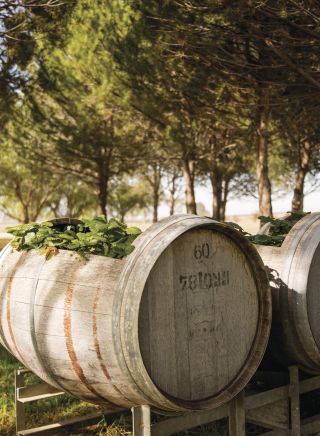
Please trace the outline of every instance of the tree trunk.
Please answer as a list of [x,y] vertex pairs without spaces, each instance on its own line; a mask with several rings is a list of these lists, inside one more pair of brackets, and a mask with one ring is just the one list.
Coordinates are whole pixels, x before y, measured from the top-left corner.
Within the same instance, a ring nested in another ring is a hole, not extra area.
[[108,193],[109,171],[109,159],[106,159],[104,156],[99,159],[98,164],[98,179],[97,184],[98,204],[101,214],[107,218],[107,207]]
[[195,163],[194,159],[186,157],[183,162],[183,173],[185,184],[185,192],[186,206],[186,210],[188,214],[195,214],[197,213],[195,197],[194,183],[195,175]]
[[27,205],[23,205],[23,222],[24,224],[28,224],[30,222],[29,209]]
[[218,221],[220,221],[221,217],[220,216],[221,209],[222,193],[222,183],[220,175],[218,175],[216,170],[215,170],[210,174],[210,178],[212,189],[212,218]]
[[154,223],[158,221],[158,216],[159,198],[159,188],[154,187],[153,192],[153,223]]
[[175,211],[175,204],[176,200],[174,196],[175,195],[171,193],[173,192],[170,193],[169,208],[170,208],[169,211],[170,216],[174,215]]
[[229,187],[230,180],[226,179],[224,182],[222,190],[222,197],[220,207],[220,221],[225,221],[225,216],[227,200],[228,199]]
[[268,170],[268,131],[269,111],[268,90],[262,89],[259,99],[257,115],[257,161],[256,172],[258,189],[259,203],[259,211],[261,215],[272,217],[273,215],[272,209],[271,186]]
[[123,211],[121,212],[120,213],[120,220],[123,224],[124,222],[126,213]]
[[227,200],[229,189],[229,180],[223,180],[222,175],[217,173],[216,171],[210,175],[210,179],[212,187],[212,218],[218,221],[225,221],[225,213]]
[[105,180],[99,180],[98,189],[98,200],[100,213],[104,216],[107,217],[107,181]]
[[153,165],[154,178],[153,182],[153,223],[157,222],[158,220],[158,211],[160,199],[161,184],[162,174],[162,169],[161,165],[157,163]]
[[154,223],[158,221],[158,210],[160,201],[161,189],[162,169],[161,164],[157,163],[152,163],[151,166],[151,175],[149,175],[149,168],[145,177],[152,189],[153,207],[153,221]]
[[177,189],[176,182],[179,176],[174,172],[171,179],[171,185],[169,190],[170,194],[169,204],[170,210],[170,216],[172,216],[174,214],[175,210],[176,197],[175,197]]
[[294,191],[292,201],[292,209],[291,207],[292,212],[303,211],[304,195],[304,184],[306,175],[309,170],[309,166],[311,155],[311,145],[307,140],[301,144],[299,155],[298,169],[296,174]]

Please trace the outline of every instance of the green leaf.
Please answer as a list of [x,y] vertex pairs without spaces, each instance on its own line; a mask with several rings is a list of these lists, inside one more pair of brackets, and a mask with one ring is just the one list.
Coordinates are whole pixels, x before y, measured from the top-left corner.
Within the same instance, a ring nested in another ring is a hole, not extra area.
[[87,253],[117,258],[119,259],[131,253],[134,249],[132,243],[141,232],[140,228],[134,227],[129,228],[124,224],[112,218],[109,222],[102,216],[91,220],[87,220],[82,224],[62,226],[54,224],[50,222],[40,223],[32,223],[8,228],[15,237],[11,243],[12,247],[19,251],[23,250],[28,251],[32,249],[37,249],[49,259],[53,255],[57,253],[57,248],[60,248],[77,252],[83,255]]
[[41,226],[46,227],[52,227],[55,225],[51,222],[43,222],[42,221]]
[[256,244],[274,246],[281,246],[286,236],[292,228],[298,221],[309,213],[299,212],[293,212],[295,213],[288,212],[288,216],[284,219],[279,219],[263,216],[259,216],[259,219],[263,224],[270,223],[268,234],[261,234],[251,235],[243,230],[238,224],[230,222],[231,223],[224,223],[234,228],[248,238],[252,243]]
[[129,227],[126,229],[126,233],[130,235],[138,235],[142,233],[141,231],[142,230],[137,227]]
[[59,237],[67,240],[73,240],[74,238],[74,236],[66,233],[63,233],[59,234]]

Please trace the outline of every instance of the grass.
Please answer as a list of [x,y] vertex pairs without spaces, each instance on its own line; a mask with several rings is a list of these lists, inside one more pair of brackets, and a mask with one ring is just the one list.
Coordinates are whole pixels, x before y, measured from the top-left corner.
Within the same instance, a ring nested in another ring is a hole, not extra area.
[[14,370],[19,367],[19,363],[0,345],[0,390],[1,394],[0,401],[0,428],[2,432],[7,432],[4,434],[13,434],[14,428],[14,419],[15,421],[14,412]]

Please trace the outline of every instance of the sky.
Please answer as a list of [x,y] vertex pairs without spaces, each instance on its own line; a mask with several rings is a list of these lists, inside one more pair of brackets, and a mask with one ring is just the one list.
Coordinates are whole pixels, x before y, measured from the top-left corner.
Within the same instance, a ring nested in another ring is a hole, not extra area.
[[[241,215],[248,215],[259,214],[258,205],[258,199],[251,197],[242,197],[237,199],[232,198],[228,201],[226,211],[226,216]],[[274,197],[272,202],[273,208],[273,212],[277,214],[285,213],[291,209],[292,192],[290,192],[280,197],[278,194]],[[210,216],[212,208],[211,187],[200,186],[196,186],[196,199],[197,203],[201,202],[205,206],[208,216]],[[304,201],[304,210],[307,212],[313,212],[320,211],[320,187],[319,190],[306,195]],[[168,216],[168,206],[161,204],[159,211],[160,218]],[[180,199],[181,197],[180,203],[176,211],[178,213],[184,213],[185,211],[183,194],[181,192]],[[206,214],[199,210],[198,213],[205,215]],[[306,192],[308,192],[308,186],[306,186]]]
[[[258,213],[258,199],[250,197],[244,197],[242,198],[229,200],[227,204],[226,215],[245,215]],[[291,208],[292,192],[291,192],[283,196],[274,198],[272,202],[274,213],[281,213],[289,211]],[[304,210],[314,212],[320,210],[320,189],[319,191],[313,192],[305,196],[304,203]],[[196,193],[197,197],[197,201],[201,201],[205,205],[207,210],[211,212],[211,193],[210,189],[203,187],[198,188]]]

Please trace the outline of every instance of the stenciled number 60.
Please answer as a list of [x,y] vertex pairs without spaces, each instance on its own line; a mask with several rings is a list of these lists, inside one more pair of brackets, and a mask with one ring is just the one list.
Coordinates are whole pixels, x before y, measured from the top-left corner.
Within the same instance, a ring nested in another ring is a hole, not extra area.
[[198,260],[202,259],[203,258],[209,258],[210,252],[209,244],[207,243],[202,243],[204,244],[195,245],[194,250],[194,257]]

